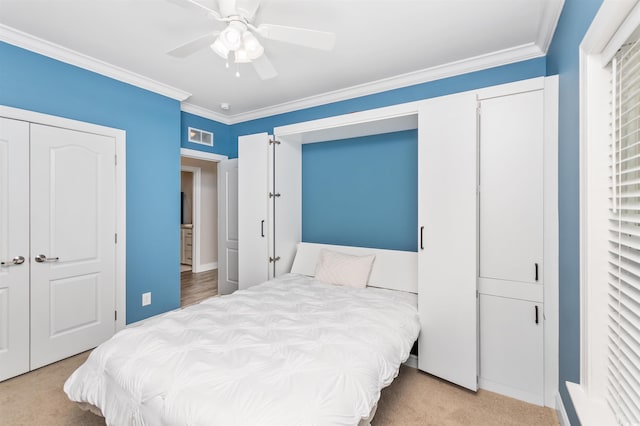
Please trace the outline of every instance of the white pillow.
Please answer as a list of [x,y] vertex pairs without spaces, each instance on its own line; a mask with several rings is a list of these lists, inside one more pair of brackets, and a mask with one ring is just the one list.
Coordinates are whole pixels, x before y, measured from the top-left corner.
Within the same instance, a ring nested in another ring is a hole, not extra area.
[[374,254],[370,255],[358,256],[322,249],[318,257],[315,273],[315,278],[323,282],[357,288],[365,288],[368,282],[375,256]]

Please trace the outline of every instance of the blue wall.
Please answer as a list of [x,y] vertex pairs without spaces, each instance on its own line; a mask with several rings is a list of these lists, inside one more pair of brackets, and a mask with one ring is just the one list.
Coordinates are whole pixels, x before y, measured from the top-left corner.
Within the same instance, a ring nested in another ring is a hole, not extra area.
[[580,379],[580,291],[579,286],[580,272],[579,243],[579,45],[603,0],[565,0],[565,5],[547,56],[547,75],[559,75],[560,89],[559,112],[559,150],[558,154],[559,172],[559,260],[560,267],[559,274],[559,385],[561,395],[571,423],[577,426],[579,422],[567,391],[565,382],[570,381],[578,383]]
[[[0,104],[126,130],[127,140],[126,152],[127,158],[127,272],[127,323],[179,307],[179,241],[180,103],[174,100],[4,43],[0,43]],[[141,293],[152,291],[152,305],[141,307]]]
[[[303,219],[302,236],[304,242],[328,243],[411,251],[417,251],[416,225],[417,217],[417,130],[408,131],[344,140],[303,145],[302,156],[302,213]],[[343,222],[349,223],[350,227],[344,227]]]
[[[184,148],[196,150],[229,156],[231,158],[237,157],[237,140],[231,140],[229,136],[230,130],[230,126],[186,112],[181,112],[181,128],[180,132],[181,136],[180,141],[181,147]],[[214,134],[214,146],[210,147],[205,145],[193,143],[188,141],[188,128],[191,127],[211,132]]]
[[[321,143],[303,147],[303,241],[415,251],[417,250],[417,179],[417,134],[409,132],[391,137],[385,135],[338,143]],[[229,138],[236,140],[238,136],[262,132],[272,133],[274,127],[305,121],[451,94],[545,75],[546,69],[545,57],[435,81],[255,120],[232,125]]]

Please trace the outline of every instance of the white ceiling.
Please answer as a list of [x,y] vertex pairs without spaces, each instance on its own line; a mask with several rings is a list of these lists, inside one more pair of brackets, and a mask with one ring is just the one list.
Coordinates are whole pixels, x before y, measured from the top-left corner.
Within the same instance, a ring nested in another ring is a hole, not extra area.
[[[234,76],[235,68],[226,69],[223,60],[209,49],[204,49],[183,60],[166,55],[167,51],[209,31],[223,29],[223,25],[195,8],[183,7],[166,0],[0,0],[0,39],[29,48],[24,36],[39,38],[63,47],[64,54],[58,53],[59,59],[73,63],[75,53],[81,54],[80,65],[92,58],[137,74],[130,79],[119,69],[115,77],[134,83],[145,78],[188,92],[186,102],[228,123],[274,112],[273,106],[292,106],[313,104],[313,99],[329,99],[327,93],[365,93],[429,80],[433,78],[545,55],[564,0],[263,0],[253,23],[280,24],[334,32],[337,38],[335,49],[329,53],[270,40],[261,40],[267,55],[280,74],[274,79],[261,81],[250,64],[239,64],[240,78]],[[230,111],[223,111],[219,105],[224,102],[231,104]],[[202,0],[215,9],[215,0]]]

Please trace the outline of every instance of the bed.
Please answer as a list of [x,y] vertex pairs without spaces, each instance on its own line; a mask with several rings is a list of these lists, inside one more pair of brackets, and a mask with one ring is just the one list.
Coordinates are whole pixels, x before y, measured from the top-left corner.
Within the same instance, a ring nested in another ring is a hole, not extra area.
[[[372,287],[373,281],[392,276],[404,281],[414,253],[345,248],[303,243],[299,246],[291,273],[227,296],[215,297],[178,311],[173,311],[121,331],[93,351],[85,363],[74,372],[63,387],[70,399],[104,417],[108,425],[361,425],[371,422],[382,389],[393,381],[420,333],[415,292]],[[394,282],[390,287],[413,288],[413,283]],[[388,269],[398,262],[401,269],[395,273]],[[365,265],[374,256],[368,272]],[[361,288],[365,273],[367,287]],[[329,283],[341,279],[347,284]]]

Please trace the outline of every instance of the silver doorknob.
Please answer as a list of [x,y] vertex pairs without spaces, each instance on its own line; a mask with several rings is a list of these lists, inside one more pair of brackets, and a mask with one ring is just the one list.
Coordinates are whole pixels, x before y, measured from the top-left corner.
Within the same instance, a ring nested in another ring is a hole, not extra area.
[[16,256],[10,261],[4,261],[0,262],[0,266],[4,266],[19,265],[23,263],[24,263],[25,259],[23,256]]
[[35,261],[39,263],[48,262],[57,262],[59,259],[59,257],[47,258],[46,255],[42,254],[35,256]]

